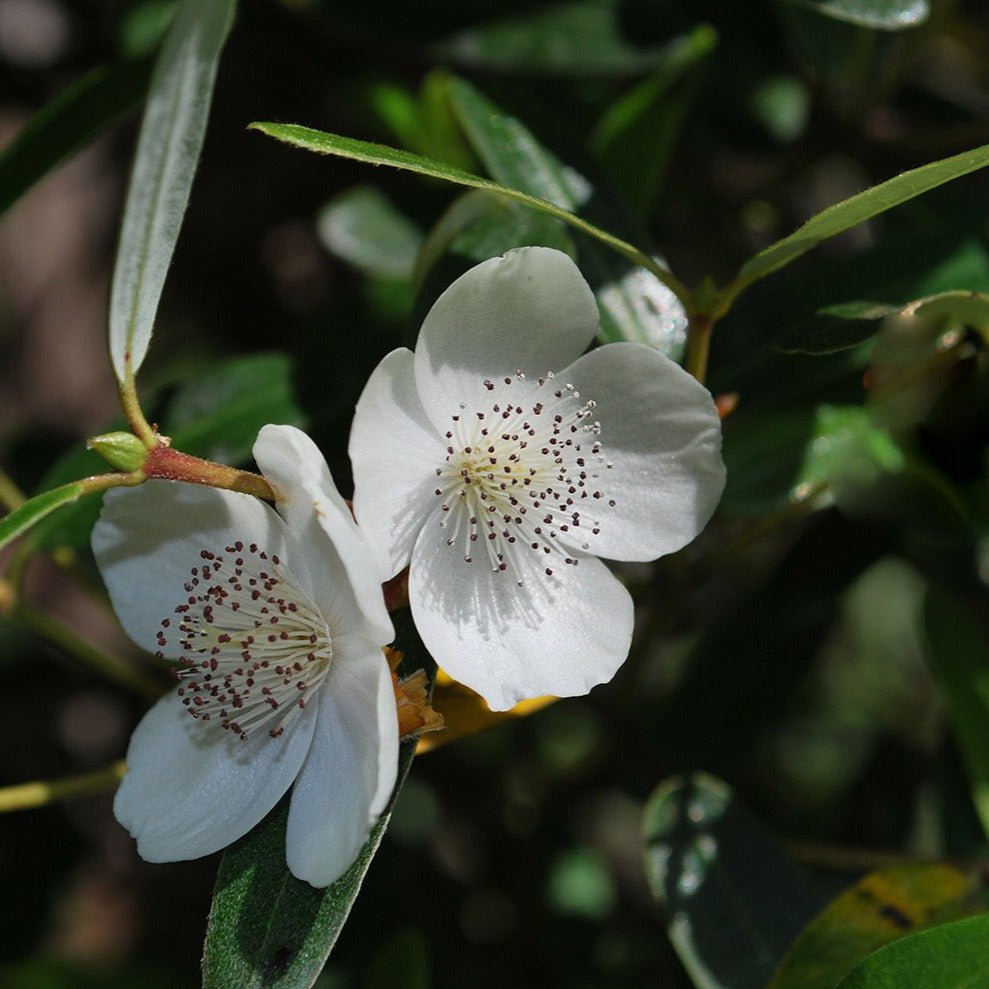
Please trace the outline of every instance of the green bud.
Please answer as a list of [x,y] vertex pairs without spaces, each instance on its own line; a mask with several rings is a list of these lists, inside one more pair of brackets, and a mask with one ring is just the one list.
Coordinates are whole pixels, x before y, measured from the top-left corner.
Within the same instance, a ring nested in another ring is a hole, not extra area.
[[88,448],[94,450],[111,466],[119,470],[132,471],[143,467],[148,451],[143,442],[135,435],[121,430],[91,437],[87,441]]

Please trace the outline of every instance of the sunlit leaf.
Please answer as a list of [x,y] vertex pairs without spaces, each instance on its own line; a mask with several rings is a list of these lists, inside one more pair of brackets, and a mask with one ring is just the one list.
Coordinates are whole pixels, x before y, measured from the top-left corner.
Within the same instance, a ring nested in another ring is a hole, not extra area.
[[254,122],[250,127],[286,143],[318,153],[334,155],[375,165],[387,165],[460,185],[483,190],[502,196],[557,218],[608,246],[634,263],[647,268],[662,283],[676,286],[686,295],[682,286],[655,261],[627,242],[588,222],[554,203],[515,189],[510,188],[457,167],[402,150],[316,130],[298,125],[263,122]]
[[138,370],[147,352],[158,304],[183,218],[203,140],[219,57],[233,18],[235,0],[184,0],[169,30],[155,66],[131,176],[111,288],[109,319],[109,346],[112,364],[119,382]]
[[910,935],[879,949],[856,967],[852,973],[839,983],[836,989],[950,989],[970,989],[989,984],[989,954],[985,951],[989,936],[989,915],[981,915],[942,925]]
[[776,844],[750,816],[738,806],[728,785],[706,774],[695,773],[687,777],[675,777],[660,785],[649,799],[643,817],[646,871],[651,890],[666,914],[668,935],[697,989],[763,989],[792,940],[821,906],[821,898],[813,891],[804,875],[783,855]]
[[47,173],[113,123],[139,106],[147,90],[151,69],[151,60],[137,60],[100,67],[91,71],[63,91],[28,122],[0,154],[0,214]]
[[798,936],[767,989],[831,989],[861,961],[877,948],[924,928],[969,915],[973,910],[974,883],[971,878],[953,867],[945,865],[906,864],[870,874],[840,895]]
[[755,281],[783,267],[824,241],[869,219],[941,185],[989,165],[989,144],[978,148],[908,171],[828,208],[810,219],[794,233],[770,246],[751,258],[742,266],[732,287],[736,292]]
[[[574,212],[589,215],[595,222],[612,230],[622,223],[621,209],[616,205],[602,216],[601,195],[584,176],[549,152],[519,119],[503,111],[462,78],[449,79],[450,100],[474,150],[489,172],[500,182]],[[686,333],[686,312],[677,298],[650,270],[634,267],[593,241],[582,241],[577,249],[580,266],[597,296],[602,315],[601,336],[605,341],[631,341],[648,343],[675,359],[680,356]]]
[[921,25],[927,20],[930,14],[929,0],[781,0],[788,3],[814,10],[829,17],[863,27],[889,31],[896,31]]

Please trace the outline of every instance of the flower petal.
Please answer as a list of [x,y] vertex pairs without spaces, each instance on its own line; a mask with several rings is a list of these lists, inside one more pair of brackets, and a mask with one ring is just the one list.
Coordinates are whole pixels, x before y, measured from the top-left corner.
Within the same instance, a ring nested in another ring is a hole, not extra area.
[[595,401],[594,415],[600,425],[601,456],[614,466],[600,469],[595,483],[604,496],[583,513],[580,529],[559,536],[564,545],[615,560],[647,561],[679,549],[697,536],[713,514],[725,484],[725,470],[721,456],[721,426],[711,394],[687,372],[652,348],[641,344],[623,343],[598,347],[561,372],[558,379],[574,384],[583,401]]
[[400,348],[387,355],[373,372],[357,404],[350,436],[349,449],[354,478],[354,513],[378,561],[380,579],[388,580],[406,566],[423,520],[435,505],[435,469],[444,463],[445,447],[426,415],[416,389],[412,352]]
[[320,700],[320,714],[311,748],[293,789],[287,829],[286,850],[288,866],[295,876],[318,888],[331,884],[351,865],[368,836],[369,829],[386,806],[397,779],[398,731],[394,692],[389,668],[379,647],[352,636],[341,641]]
[[[219,554],[236,541],[254,542],[283,558],[290,570],[300,561],[297,547],[289,547],[284,524],[273,510],[253,496],[178,482],[151,480],[136,488],[111,490],[104,495],[103,509],[92,533],[92,548],[115,610],[127,634],[142,648],[155,653],[160,647],[156,639],[163,619],[173,618],[176,606],[184,602],[192,568],[202,565],[202,550]],[[181,650],[164,648],[164,655],[178,656]]]
[[424,319],[415,353],[415,374],[422,403],[434,425],[446,431],[450,417],[462,402],[475,407],[477,397],[484,395],[484,379],[495,379],[521,371],[534,377],[565,367],[585,350],[598,330],[599,314],[594,296],[576,265],[566,254],[549,248],[527,247],[510,251],[503,257],[490,259],[470,269],[445,290]]
[[[374,558],[346,503],[338,492],[324,458],[310,438],[296,427],[285,425],[268,425],[263,427],[254,446],[255,458],[263,474],[278,489],[277,509],[308,559],[312,583],[312,596],[335,632],[362,632],[382,646],[395,636],[387,611]],[[358,627],[361,614],[365,628]]]
[[263,730],[243,740],[215,723],[193,719],[174,692],[158,702],[142,720],[132,736],[127,755],[127,771],[114,800],[114,814],[137,840],[139,854],[149,862],[177,861],[201,857],[223,848],[249,831],[272,809],[294,780],[307,753],[318,716],[319,703],[312,704],[292,718],[281,737],[273,739]]
[[427,522],[413,552],[409,589],[413,617],[422,640],[438,664],[451,676],[481,694],[493,710],[504,710],[521,700],[543,695],[576,696],[611,678],[629,653],[634,611],[629,593],[600,561],[592,557],[581,558],[576,565],[565,565],[560,555],[547,556],[553,575],[545,574],[546,561],[524,550],[512,555],[508,571],[494,571],[484,562],[465,563],[456,548],[447,545],[438,510]]

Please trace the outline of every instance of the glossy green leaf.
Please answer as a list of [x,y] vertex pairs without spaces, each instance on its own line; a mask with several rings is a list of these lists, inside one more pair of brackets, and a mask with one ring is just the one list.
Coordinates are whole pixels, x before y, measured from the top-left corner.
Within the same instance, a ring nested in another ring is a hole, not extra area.
[[386,165],[460,185],[483,190],[502,196],[557,218],[606,245],[638,265],[646,268],[662,283],[676,287],[676,291],[686,297],[686,290],[661,265],[627,242],[592,224],[554,203],[476,175],[461,168],[398,149],[316,130],[298,125],[263,122],[254,122],[250,127],[283,142],[317,153],[334,155],[375,165]]
[[150,77],[151,65],[150,60],[136,60],[96,68],[69,86],[30,120],[0,154],[0,214],[47,173],[113,123],[139,106],[145,95]]
[[897,31],[921,25],[930,17],[930,0],[782,0],[788,3],[814,10],[826,16],[862,27],[888,31]]
[[685,777],[675,777],[661,784],[650,797],[643,815],[646,872],[650,887],[668,917],[667,933],[697,989],[763,989],[793,938],[822,905],[803,874],[780,851],[777,845],[737,803],[728,785],[701,772]]
[[423,237],[413,222],[396,209],[377,187],[362,185],[346,190],[321,209],[317,222],[318,235],[324,246],[335,255],[369,275],[398,279],[411,279]]
[[989,939],[989,915],[981,915],[942,925],[907,936],[878,950],[861,963],[852,973],[838,984],[837,989],[976,989],[989,984],[989,953],[985,950]]
[[[521,121],[501,110],[464,79],[449,79],[449,99],[475,151],[489,172],[500,182],[574,212],[587,212],[595,222],[613,229],[623,221],[618,206],[601,216],[601,195],[584,176],[552,154]],[[597,297],[602,314],[601,337],[607,341],[634,341],[650,344],[675,359],[681,354],[686,332],[686,313],[675,295],[651,271],[638,267],[630,268],[626,262],[593,242],[580,242],[577,258]]]
[[109,348],[113,369],[120,382],[137,371],[146,354],[161,293],[184,215],[206,127],[218,62],[234,14],[235,0],[183,0],[167,34],[155,66],[130,181],[111,288],[109,319]]
[[[314,984],[347,918],[388,823],[390,808],[375,824],[355,863],[337,882],[325,889],[316,889],[291,875],[285,861],[285,834],[289,804],[285,798],[269,816],[249,834],[227,849],[220,864],[207,931],[203,961],[203,989],[298,989]],[[407,773],[415,751],[415,739],[401,745],[398,790]]]
[[983,627],[969,609],[943,592],[932,589],[928,594],[924,608],[927,659],[945,703],[966,768],[973,801],[984,831],[989,837],[989,641]]
[[60,507],[76,501],[85,493],[85,487],[79,482],[73,482],[58,488],[44,492],[28,500],[0,519],[0,549],[25,532]]
[[733,287],[735,292],[788,264],[825,240],[939,186],[989,165],[989,144],[978,148],[908,171],[828,208],[814,216],[792,234],[770,246],[748,260],[741,268]]
[[637,85],[610,106],[597,125],[591,139],[591,147],[607,176],[640,216],[648,213],[657,196],[684,119],[693,103],[706,61],[717,45],[717,34],[712,26],[704,24],[671,43],[663,64],[647,79]]
[[880,947],[919,930],[970,914],[974,906],[974,884],[971,878],[954,867],[937,864],[905,864],[868,875],[836,898],[813,920],[792,945],[768,989],[831,989],[863,959]]

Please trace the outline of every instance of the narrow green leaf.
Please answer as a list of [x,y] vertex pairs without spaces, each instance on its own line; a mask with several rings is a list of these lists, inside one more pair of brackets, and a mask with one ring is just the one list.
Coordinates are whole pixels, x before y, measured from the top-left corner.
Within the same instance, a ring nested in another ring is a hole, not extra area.
[[936,864],[906,864],[869,874],[830,903],[796,939],[767,989],[831,989],[861,961],[878,948],[919,930],[973,913],[973,894],[975,885],[970,877],[951,866]]
[[943,592],[930,590],[924,605],[924,620],[927,660],[936,680],[948,711],[966,768],[974,805],[985,832],[989,837],[989,642],[984,629],[970,612]]
[[643,816],[646,870],[651,890],[668,917],[668,934],[697,989],[763,989],[793,938],[819,909],[822,902],[802,873],[782,853],[757,822],[738,806],[728,785],[703,773],[667,780],[651,795]]
[[142,59],[96,68],[68,87],[27,122],[0,155],[0,215],[37,181],[118,119],[135,109],[144,98],[150,77],[151,60]]
[[862,27],[890,31],[897,31],[921,25],[927,20],[930,14],[929,0],[783,0],[786,2],[813,10],[826,16]]
[[[646,215],[657,197],[684,120],[694,100],[705,62],[717,45],[718,35],[712,26],[703,23],[670,44],[664,62],[650,77],[627,92],[611,105],[598,123],[590,141],[591,147],[614,186],[620,190],[639,215]],[[634,169],[627,166],[632,160],[636,163]]]
[[812,319],[788,327],[777,340],[777,345],[782,351],[815,354],[830,353],[849,348],[869,339],[878,332],[882,320],[896,313],[939,320],[955,320],[959,323],[977,330],[985,337],[989,337],[989,294],[969,291],[947,291],[903,304],[889,304],[870,301],[852,301],[836,304],[819,309]]
[[318,153],[333,155],[376,165],[386,165],[467,187],[481,189],[513,200],[557,218],[607,245],[640,266],[645,267],[684,300],[690,294],[671,274],[637,248],[552,202],[500,184],[457,167],[399,149],[333,134],[298,125],[255,121],[250,127],[285,143]]
[[735,294],[754,281],[783,267],[824,241],[874,216],[878,215],[943,184],[989,165],[989,144],[978,148],[908,171],[828,208],[811,218],[794,233],[770,246],[748,260],[741,268],[731,290]]
[[[203,961],[203,989],[297,989],[314,984],[347,918],[389,821],[390,809],[378,820],[354,864],[336,883],[325,889],[316,889],[291,875],[285,861],[285,835],[289,802],[285,798],[263,822],[225,852],[219,869],[207,931]],[[404,742],[400,751],[398,791],[415,755],[416,739]]]
[[0,520],[0,549],[25,532],[42,519],[60,507],[75,501],[86,492],[85,486],[80,482],[73,482],[40,494],[26,501]]
[[[582,211],[599,225],[606,223],[610,229],[635,226],[619,203],[605,204],[605,197],[585,177],[546,149],[523,123],[494,104],[467,81],[453,77],[448,80],[450,102],[473,147],[488,171],[501,183],[576,213]],[[582,240],[578,247],[579,264],[595,292],[602,314],[601,337],[607,341],[635,341],[654,346],[675,360],[680,356],[686,333],[687,316],[676,294],[654,274],[659,259],[645,271],[640,265],[630,269],[627,262],[602,249],[595,241]]]
[[989,953],[985,950],[989,939],[989,915],[980,915],[915,933],[877,950],[838,985],[837,989],[978,989],[989,984]]
[[233,18],[235,0],[184,0],[169,30],[155,66],[130,181],[112,283],[109,318],[109,347],[113,368],[120,382],[138,370],[147,352],[161,292],[180,229],[203,140],[219,57]]

